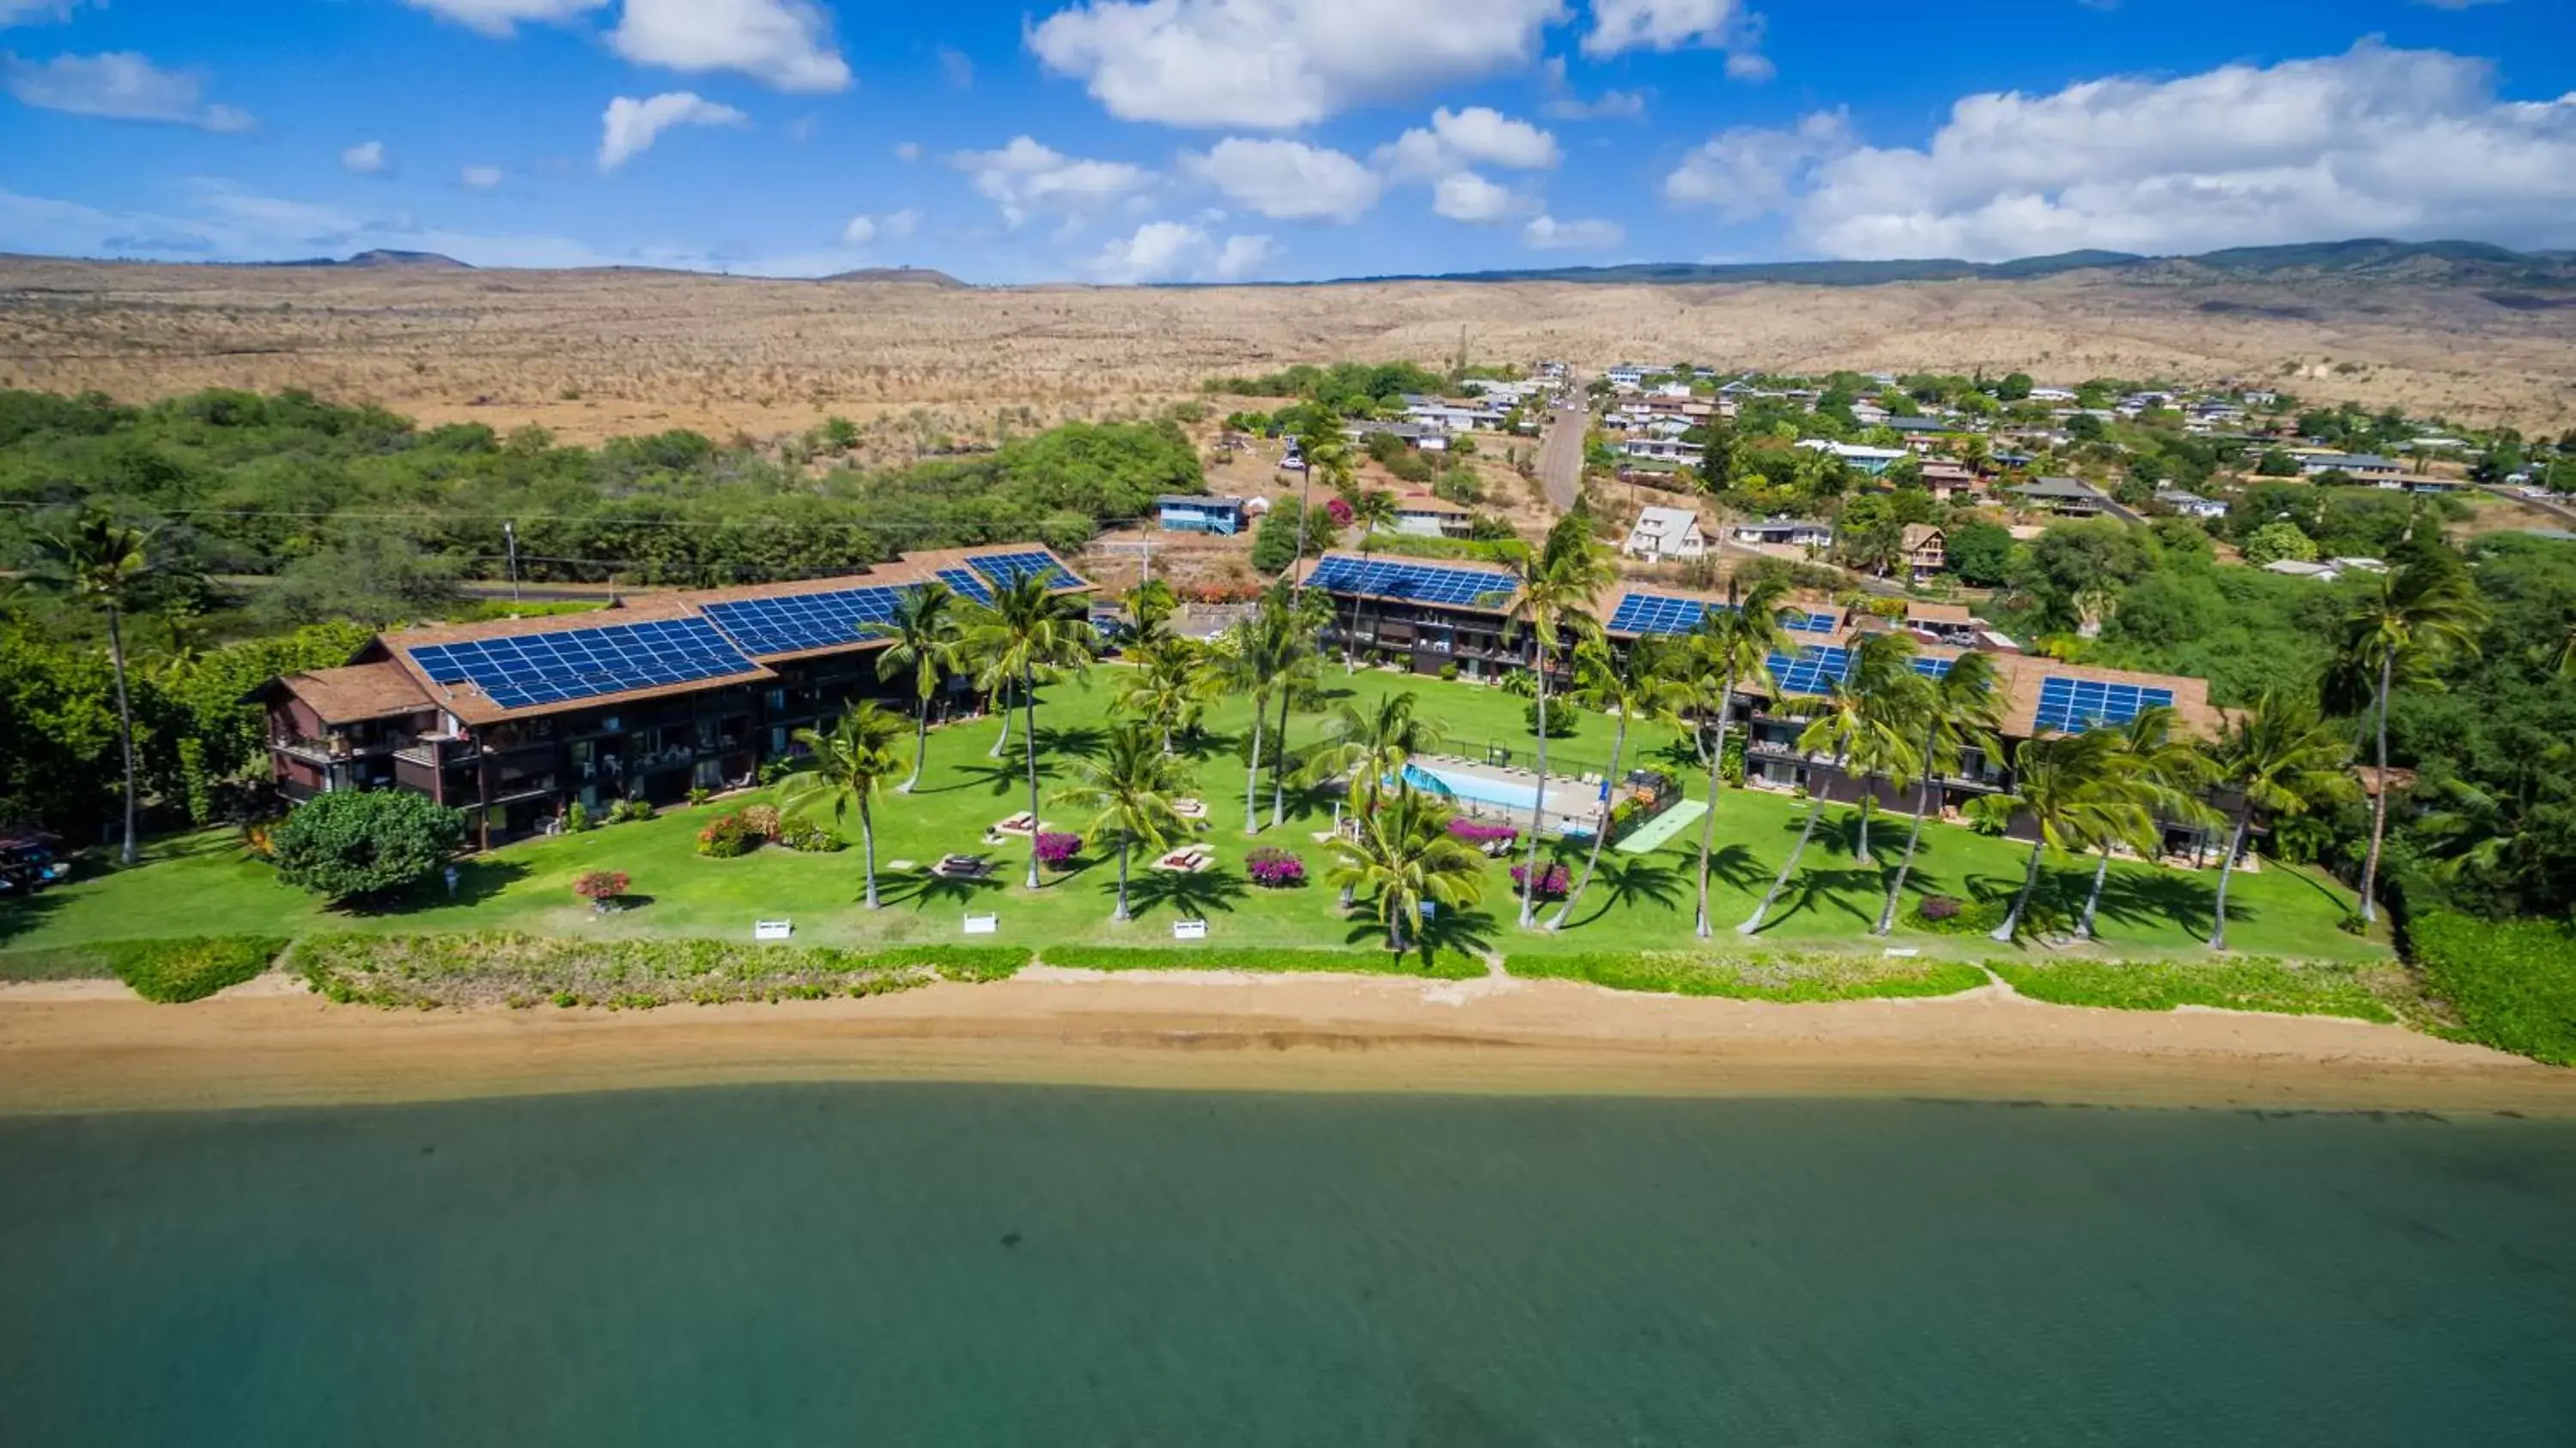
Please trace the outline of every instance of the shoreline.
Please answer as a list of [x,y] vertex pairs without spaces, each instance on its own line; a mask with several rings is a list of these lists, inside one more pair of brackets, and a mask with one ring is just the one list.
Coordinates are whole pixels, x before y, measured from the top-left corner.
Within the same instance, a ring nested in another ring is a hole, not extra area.
[[2510,1114],[2576,1119],[2576,1074],[2488,1049],[2342,1018],[2218,1011],[2130,1012],[2039,1004],[1995,986],[1948,997],[1793,1005],[1622,993],[1559,981],[1419,982],[1370,977],[1037,970],[1005,983],[940,985],[869,999],[666,1008],[395,1011],[331,1004],[275,974],[189,1006],[151,1005],[109,981],[0,987],[0,1115],[370,1104],[742,1084],[844,1080],[1066,1085],[1138,1089],[1980,1100],[2106,1106]]

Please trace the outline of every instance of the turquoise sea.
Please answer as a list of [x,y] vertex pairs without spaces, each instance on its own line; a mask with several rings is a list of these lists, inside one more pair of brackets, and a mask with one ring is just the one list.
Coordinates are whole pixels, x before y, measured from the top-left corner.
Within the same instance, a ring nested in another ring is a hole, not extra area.
[[1156,1093],[1052,1088],[835,1084],[357,1108],[0,1121],[0,1444],[1642,1445],[1647,1444],[2568,1444],[2576,1441],[2576,1126],[2519,1121],[1885,1103]]

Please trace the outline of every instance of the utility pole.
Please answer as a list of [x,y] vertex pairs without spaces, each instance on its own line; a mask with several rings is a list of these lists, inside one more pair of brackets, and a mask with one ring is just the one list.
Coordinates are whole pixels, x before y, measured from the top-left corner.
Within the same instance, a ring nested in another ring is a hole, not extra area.
[[514,606],[521,602],[514,522],[506,519],[504,525],[508,574]]

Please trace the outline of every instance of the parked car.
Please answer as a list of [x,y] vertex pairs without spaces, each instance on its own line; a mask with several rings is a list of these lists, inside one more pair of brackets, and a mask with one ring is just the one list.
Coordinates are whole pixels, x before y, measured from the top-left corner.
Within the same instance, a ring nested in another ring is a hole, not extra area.
[[58,857],[59,840],[44,831],[0,831],[0,898],[22,897],[50,885],[60,883],[69,877],[70,863]]

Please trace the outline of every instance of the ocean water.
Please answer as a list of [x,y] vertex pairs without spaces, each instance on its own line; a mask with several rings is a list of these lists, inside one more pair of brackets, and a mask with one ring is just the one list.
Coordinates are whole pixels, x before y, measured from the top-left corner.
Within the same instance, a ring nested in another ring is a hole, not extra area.
[[0,1121],[0,1444],[60,1444],[1411,1444],[2567,1444],[2576,1441],[2576,1126],[2530,1122],[1880,1103],[1197,1094],[847,1083],[345,1109]]

